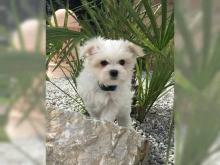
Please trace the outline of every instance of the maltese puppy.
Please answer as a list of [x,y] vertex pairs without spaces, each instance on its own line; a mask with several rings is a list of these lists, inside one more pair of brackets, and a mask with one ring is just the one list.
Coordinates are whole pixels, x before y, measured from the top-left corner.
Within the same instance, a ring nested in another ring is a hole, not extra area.
[[119,125],[124,126],[131,127],[131,119],[130,115],[131,111],[132,94],[131,89],[131,82],[133,71],[137,57],[145,55],[142,48],[128,41],[122,40],[114,40],[106,39],[99,37],[88,41],[82,46],[80,50],[80,54],[85,57],[84,68],[77,79],[77,86],[79,95],[81,96],[85,104],[87,110],[91,117],[95,118],[99,120],[105,120],[113,122],[117,119]]

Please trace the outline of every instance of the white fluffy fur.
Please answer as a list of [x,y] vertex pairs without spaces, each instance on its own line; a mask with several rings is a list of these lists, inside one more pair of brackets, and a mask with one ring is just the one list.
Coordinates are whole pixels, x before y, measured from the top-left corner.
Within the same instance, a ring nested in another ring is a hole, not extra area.
[[[80,53],[85,57],[84,68],[80,74],[77,80],[78,90],[79,94],[82,98],[91,117],[101,120],[105,120],[113,122],[116,118],[119,125],[124,126],[131,126],[131,120],[130,116],[132,96],[131,91],[131,80],[134,66],[136,61],[136,57],[145,55],[144,54],[141,48],[134,44],[124,40],[116,40],[104,39],[100,37],[89,40],[81,48]],[[114,91],[102,91],[98,84],[104,84],[105,86],[112,85],[117,85],[117,89]],[[112,69],[116,70],[119,72],[118,76],[116,80],[112,80],[112,79],[109,73]],[[99,63],[103,60],[107,60],[109,64],[105,66],[103,66]],[[123,60],[122,59],[126,61],[124,65],[119,64],[119,60]]]

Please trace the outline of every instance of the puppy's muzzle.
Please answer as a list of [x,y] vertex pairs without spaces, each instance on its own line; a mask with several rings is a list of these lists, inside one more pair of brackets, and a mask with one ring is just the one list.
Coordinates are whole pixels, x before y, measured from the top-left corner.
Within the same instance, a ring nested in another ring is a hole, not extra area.
[[109,72],[112,79],[116,79],[118,76],[118,70],[110,70],[110,72]]

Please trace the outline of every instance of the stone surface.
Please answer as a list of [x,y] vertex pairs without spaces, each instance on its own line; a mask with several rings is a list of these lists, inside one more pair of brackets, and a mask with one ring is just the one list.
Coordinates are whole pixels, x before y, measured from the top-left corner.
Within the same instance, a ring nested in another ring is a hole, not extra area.
[[[157,100],[150,110],[148,114],[147,114],[143,123],[138,122],[133,117],[133,127],[144,135],[147,139],[150,144],[150,151],[148,154],[148,159],[144,160],[143,165],[150,165],[165,164],[167,157],[166,153],[167,153],[169,134],[170,123],[173,111],[174,92],[173,88],[167,90],[163,96]],[[77,99],[75,92],[70,83],[73,83],[72,80],[69,80],[62,78],[60,79],[52,79],[51,81],[58,86],[67,93],[71,95],[75,99],[73,99],[66,95],[62,92],[50,82],[46,82],[46,108],[52,107],[64,111],[75,111],[80,112],[81,107],[73,100]],[[173,165],[174,163],[175,150],[174,141],[174,133],[172,133],[171,146],[169,153],[169,160],[168,164]],[[81,100],[76,100],[79,102]]]
[[48,112],[48,130],[46,147],[47,151],[47,164],[83,165],[120,165],[130,165],[137,164],[142,161],[145,157],[149,149],[149,144],[146,139],[134,130],[117,126],[116,124],[105,121],[99,121],[91,119],[88,119],[76,112],[62,111],[54,110],[50,109]]

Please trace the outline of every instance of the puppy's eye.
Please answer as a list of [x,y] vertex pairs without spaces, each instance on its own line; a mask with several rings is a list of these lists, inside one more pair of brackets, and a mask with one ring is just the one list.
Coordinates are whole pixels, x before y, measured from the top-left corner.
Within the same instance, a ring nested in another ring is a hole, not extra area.
[[106,60],[103,60],[99,63],[103,66],[105,66],[109,64]]
[[124,61],[123,59],[119,61],[120,66],[121,65],[124,65],[125,63],[125,59]]

